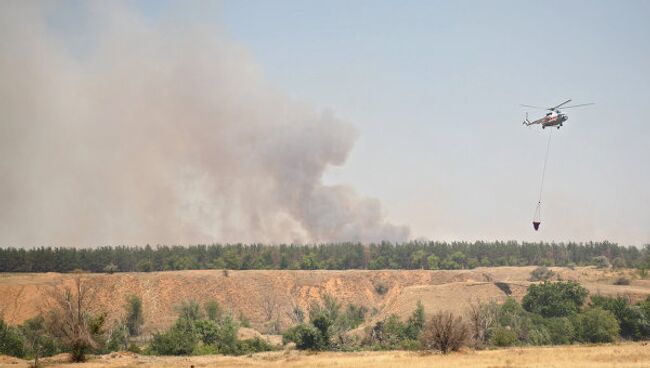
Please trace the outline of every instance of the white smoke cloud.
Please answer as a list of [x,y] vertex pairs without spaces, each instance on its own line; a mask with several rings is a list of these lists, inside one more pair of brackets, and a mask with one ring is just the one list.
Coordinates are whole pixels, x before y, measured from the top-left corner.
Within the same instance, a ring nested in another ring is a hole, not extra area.
[[71,49],[62,38],[53,35],[46,18],[51,8],[40,3],[1,2],[0,11],[0,246],[138,244],[151,243],[242,242],[401,241],[408,238],[408,228],[385,222],[379,201],[360,197],[349,187],[323,185],[322,174],[331,165],[343,165],[358,135],[353,127],[329,113],[316,113],[310,108],[288,99],[266,84],[260,70],[245,49],[227,40],[219,30],[212,27],[146,22],[129,9],[115,5],[87,8],[85,36],[91,39],[82,51]]

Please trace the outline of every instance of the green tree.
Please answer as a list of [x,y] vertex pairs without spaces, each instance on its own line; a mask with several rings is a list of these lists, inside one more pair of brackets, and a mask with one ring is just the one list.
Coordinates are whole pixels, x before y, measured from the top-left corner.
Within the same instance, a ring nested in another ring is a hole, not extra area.
[[413,340],[417,340],[426,322],[425,317],[425,312],[423,304],[418,300],[416,308],[406,322],[405,331],[407,337]]
[[290,342],[294,342],[297,348],[303,350],[324,350],[327,346],[319,329],[310,324],[299,324],[286,331],[283,335],[283,340],[285,343]]
[[517,335],[514,331],[505,327],[500,326],[495,328],[491,335],[491,339],[490,340],[493,345],[502,347],[515,345],[518,342]]
[[584,312],[577,315],[577,321],[576,323],[580,339],[585,342],[598,343],[605,343],[615,341],[619,335],[620,328],[615,316],[609,311],[607,311],[599,307],[595,307],[589,309]]
[[575,327],[572,323],[569,318],[565,317],[552,317],[550,318],[545,318],[543,322],[549,334],[550,339],[552,344],[558,345],[565,344],[570,344],[575,341],[576,335]]
[[213,300],[210,300],[205,302],[204,307],[205,313],[208,320],[216,321],[221,319],[221,318],[223,314],[223,310],[217,301]]
[[18,357],[23,357],[25,353],[24,347],[25,343],[22,335],[19,330],[6,324],[3,320],[0,319],[0,354],[3,354]]
[[125,309],[127,313],[125,322],[129,332],[130,336],[138,336],[141,331],[141,327],[144,323],[144,320],[142,304],[142,300],[139,296],[131,295],[126,298]]
[[45,323],[45,319],[41,314],[24,322],[20,327],[20,329],[24,338],[27,350],[34,360],[34,367],[40,367],[39,357],[53,355],[57,350],[56,343],[49,334]]
[[592,263],[598,268],[608,268],[610,265],[609,260],[607,257],[603,256],[597,256],[592,259]]
[[428,257],[427,256],[427,261],[428,269],[431,270],[435,270],[439,268],[439,259],[435,254],[434,256],[433,254]]
[[578,312],[580,308],[583,304],[588,293],[586,289],[577,283],[572,281],[564,282],[550,282],[546,281],[541,284],[534,284],[529,286],[527,292],[522,301],[522,305],[524,309],[530,312],[539,314],[544,317],[564,317]]
[[612,313],[616,318],[619,324],[621,336],[628,339],[638,340],[646,337],[644,332],[648,330],[648,324],[650,323],[639,306],[634,306],[630,304],[629,298],[623,296],[611,297],[596,295],[591,297],[591,305],[595,307],[599,307]]

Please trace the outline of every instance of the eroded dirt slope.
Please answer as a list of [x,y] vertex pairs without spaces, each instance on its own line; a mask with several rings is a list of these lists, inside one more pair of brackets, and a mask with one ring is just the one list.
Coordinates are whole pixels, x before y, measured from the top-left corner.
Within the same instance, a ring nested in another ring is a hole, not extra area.
[[[94,288],[94,306],[107,312],[110,320],[120,319],[124,312],[123,306],[126,295],[133,294],[142,297],[145,319],[144,333],[168,327],[176,319],[176,307],[184,301],[194,300],[200,302],[213,299],[237,316],[241,313],[252,322],[254,328],[264,332],[269,318],[279,318],[283,325],[289,325],[289,313],[295,304],[306,311],[310,303],[321,300],[323,294],[330,293],[344,304],[355,303],[376,310],[372,320],[380,319],[392,313],[405,317],[412,312],[418,300],[422,301],[428,314],[443,309],[462,313],[471,300],[503,300],[508,295],[494,283],[506,283],[515,298],[520,298],[525,294],[533,267],[500,267],[452,271],[401,270],[291,271],[268,270],[235,271],[211,270],[144,273],[88,274],[81,275]],[[0,274],[0,312],[8,323],[17,324],[47,309],[47,294],[53,289],[63,284],[72,285],[74,274],[44,273],[40,274]],[[624,274],[633,279],[631,271],[598,270],[591,268],[553,268],[562,280],[578,280],[593,293],[610,295],[625,294],[636,300],[650,295],[650,281],[633,280],[630,285],[622,286],[612,285],[613,280]],[[380,286],[387,290],[383,293],[378,292]]]

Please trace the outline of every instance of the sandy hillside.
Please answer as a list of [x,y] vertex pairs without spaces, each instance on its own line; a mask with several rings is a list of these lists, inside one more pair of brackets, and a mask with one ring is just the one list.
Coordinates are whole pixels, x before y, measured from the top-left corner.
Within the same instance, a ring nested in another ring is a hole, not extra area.
[[[471,300],[503,300],[507,294],[494,283],[507,283],[514,297],[520,298],[525,294],[532,267],[500,267],[458,271],[392,270],[377,271],[359,270],[335,271],[236,271],[208,270],[146,273],[83,274],[95,291],[95,306],[107,312],[111,321],[122,317],[124,298],[132,293],[142,297],[145,317],[144,333],[155,331],[171,324],[176,317],[175,307],[184,301],[194,300],[202,302],[213,298],[236,315],[242,314],[251,321],[254,328],[263,331],[269,315],[280,319],[285,326],[289,323],[288,313],[295,304],[307,310],[310,303],[319,300],[327,292],[344,303],[356,303],[377,311],[373,321],[394,313],[404,317],[412,312],[418,300],[422,301],[428,313],[443,309],[462,312]],[[8,323],[17,324],[47,308],[46,297],[48,291],[60,284],[70,284],[75,276],[71,274],[44,273],[40,274],[0,274],[0,312]],[[633,278],[632,271],[597,270],[592,268],[553,268],[562,280],[576,280],[584,284],[591,292],[609,295],[627,294],[635,301],[650,294],[650,282],[643,280],[633,280],[630,285],[622,286],[611,285],[621,274]],[[381,284],[387,291],[381,294],[376,291]]]
[[[124,352],[92,357],[85,363],[70,364],[65,354],[44,359],[45,366],[50,367],[116,368],[121,367],[140,367],[144,368],[157,367],[169,368],[174,367],[196,368],[207,367],[281,367],[285,368],[300,367],[335,367],[374,368],[402,367],[427,368],[432,367],[445,368],[458,367],[481,368],[557,368],[562,367],[585,368],[603,368],[608,367],[631,368],[650,367],[650,348],[644,343],[626,343],[618,345],[585,346],[581,345],[546,347],[515,348],[483,351],[464,351],[443,355],[401,351],[337,353],[329,352],[316,354],[307,352],[289,351],[262,353],[241,357],[212,355],[208,356],[176,357],[144,356]],[[15,358],[0,356],[0,366],[21,368],[29,366],[28,362]]]

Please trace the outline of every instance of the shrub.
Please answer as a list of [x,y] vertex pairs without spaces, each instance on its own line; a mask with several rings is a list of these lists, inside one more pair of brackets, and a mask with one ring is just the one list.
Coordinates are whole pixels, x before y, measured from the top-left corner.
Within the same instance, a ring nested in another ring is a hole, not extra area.
[[237,341],[236,350],[233,354],[238,355],[243,355],[273,350],[273,346],[263,339],[256,337],[256,338]]
[[522,301],[522,305],[524,309],[530,312],[539,314],[544,317],[563,317],[578,312],[588,294],[587,290],[577,283],[572,281],[564,282],[549,282],[545,281],[544,283],[535,285],[530,285],[527,292]]
[[344,314],[341,315],[335,323],[338,329],[342,330],[346,330],[353,329],[357,327],[364,322],[368,309],[363,306],[359,306],[355,304],[349,304]]
[[386,350],[397,349],[401,346],[403,341],[407,338],[406,329],[406,325],[401,321],[397,315],[392,314],[387,318],[385,320],[379,321],[375,324],[369,332],[368,340],[377,349]]
[[283,341],[286,345],[287,342],[294,342],[297,348],[303,350],[324,350],[327,345],[319,329],[309,324],[299,324],[286,331],[283,335]]
[[150,347],[153,352],[159,355],[190,355],[196,348],[198,340],[197,334],[191,321],[184,319],[179,319],[173,327],[161,334],[154,334]]
[[564,344],[568,344],[572,343],[575,339],[576,335],[575,328],[569,319],[565,317],[553,317],[551,318],[545,318],[543,322],[549,334],[550,339],[552,344],[559,345]]
[[648,330],[648,321],[642,310],[639,306],[631,306],[628,298],[623,296],[609,297],[598,295],[592,296],[591,305],[595,307],[599,307],[612,313],[616,318],[619,324],[621,336],[630,339],[640,339],[646,337],[645,331]]
[[16,357],[23,357],[25,353],[24,348],[24,340],[22,335],[19,330],[6,324],[3,320],[0,319],[0,354],[4,354]]
[[386,285],[382,283],[379,283],[375,285],[375,290],[379,295],[383,295],[387,293],[389,289]]
[[425,312],[423,304],[418,300],[416,308],[408,319],[406,323],[405,330],[405,335],[410,339],[416,341],[419,337],[422,330],[426,322],[425,317]]
[[210,320],[214,321],[218,320],[222,317],[223,311],[218,302],[214,300],[209,300],[204,303],[205,316],[206,316],[208,320]]
[[420,339],[422,349],[427,350],[438,350],[445,354],[451,351],[457,351],[465,344],[469,335],[469,331],[466,325],[463,321],[461,317],[457,317],[449,312],[438,312],[425,324]]
[[552,340],[549,331],[543,326],[538,326],[530,330],[528,334],[528,343],[532,345],[548,345],[552,344]]
[[566,267],[572,270],[575,270],[576,266],[577,267],[576,263],[572,262],[571,262],[567,264]]
[[544,266],[540,266],[540,267],[535,268],[531,273],[530,281],[545,281],[550,279],[555,273],[551,270]]
[[599,307],[594,307],[578,315],[576,321],[579,336],[582,341],[594,343],[603,343],[612,342],[616,340],[619,334],[619,325],[614,315],[609,311],[607,311]]
[[509,328],[500,326],[495,328],[491,335],[490,341],[493,345],[502,347],[515,345],[518,341],[517,334]]
[[129,330],[125,323],[119,323],[109,331],[107,344],[106,345],[106,351],[110,352],[115,351],[119,351],[128,349],[129,337]]
[[604,256],[599,256],[592,258],[592,263],[598,268],[608,268],[610,265],[608,258]]
[[500,307],[498,318],[498,324],[503,327],[506,327],[512,330],[512,331],[519,340],[524,341],[528,341],[528,334],[531,327],[531,323],[529,315],[517,301],[513,298],[508,298]]
[[144,319],[142,306],[142,302],[141,298],[135,295],[127,296],[125,308],[127,312],[126,321],[126,325],[131,336],[136,336],[140,334],[140,329],[144,322]]

